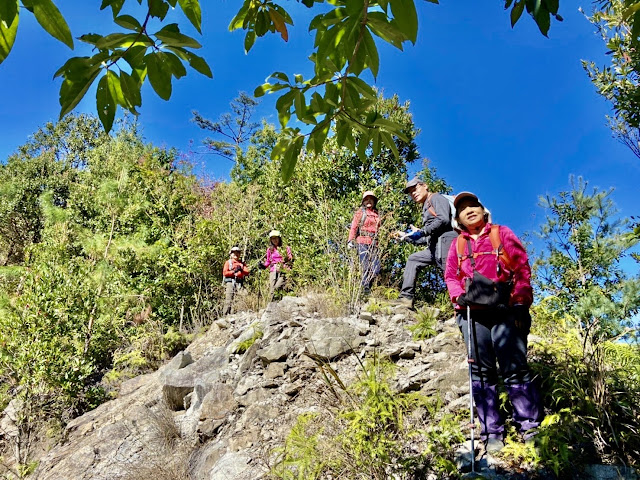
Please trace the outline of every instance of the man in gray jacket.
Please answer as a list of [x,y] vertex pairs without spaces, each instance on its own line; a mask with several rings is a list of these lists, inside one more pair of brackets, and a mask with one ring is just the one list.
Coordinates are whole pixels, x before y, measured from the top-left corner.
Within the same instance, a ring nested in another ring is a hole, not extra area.
[[421,229],[411,226],[411,233],[397,232],[397,238],[418,245],[427,245],[426,249],[412,254],[408,257],[404,271],[402,288],[397,303],[401,305],[413,308],[416,278],[419,270],[430,264],[436,264],[443,272],[445,267],[450,245],[458,235],[452,226],[451,209],[449,201],[441,194],[429,191],[427,186],[419,177],[415,177],[407,182],[404,192],[410,195],[415,202],[423,205],[422,214],[423,225]]

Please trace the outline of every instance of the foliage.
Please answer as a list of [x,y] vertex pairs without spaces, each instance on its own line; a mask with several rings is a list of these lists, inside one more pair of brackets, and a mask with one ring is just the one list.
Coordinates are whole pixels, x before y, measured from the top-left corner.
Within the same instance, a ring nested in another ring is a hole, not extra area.
[[235,347],[234,353],[241,354],[245,353],[256,341],[263,337],[263,331],[256,327],[252,326],[253,333],[252,336],[241,342],[237,344],[236,349]]
[[599,68],[594,61],[583,61],[583,66],[599,94],[611,102],[614,111],[612,116],[608,117],[609,124],[615,137],[632,150],[635,155],[640,157],[640,104],[638,100],[638,75],[640,71],[640,56],[638,52],[638,42],[640,35],[640,2],[629,0],[608,0],[598,2],[588,19],[595,25],[608,51],[609,64]]
[[640,278],[626,274],[620,265],[636,240],[628,236],[628,221],[616,219],[616,212],[610,197],[611,191],[589,190],[586,181],[571,178],[571,190],[543,198],[540,203],[548,210],[547,220],[540,233],[546,248],[534,264],[535,284],[544,298],[534,310],[535,331],[548,340],[534,346],[535,368],[544,384],[542,390],[548,394],[545,402],[554,412],[543,424],[538,440],[541,462],[556,472],[566,472],[575,459],[597,456],[607,462],[619,457],[625,462],[635,462],[640,446],[637,441],[638,395],[638,344],[620,343],[620,339],[633,340],[637,335],[633,319],[640,305]]
[[[397,478],[414,478],[417,471],[451,473],[456,470],[452,460],[452,445],[462,441],[459,423],[451,414],[441,414],[441,403],[415,394],[393,392],[389,383],[394,365],[375,356],[362,363],[358,379],[350,387],[346,387],[336,372],[319,358],[315,358],[319,368],[324,372],[327,385],[338,401],[337,405],[328,408],[327,415],[317,414],[302,414],[289,434],[283,447],[276,451],[277,459],[271,470],[271,476],[279,479],[312,478],[343,478],[347,479],[364,478],[376,479]],[[415,419],[426,417],[434,420],[432,426],[424,431]],[[418,453],[408,447],[409,442],[421,444],[425,451]]]
[[555,308],[573,318],[576,326],[582,333],[586,346],[595,345],[600,341],[612,338],[625,332],[624,327],[632,327],[632,316],[639,311],[640,303],[640,277],[628,278],[620,266],[621,260],[628,254],[633,244],[623,230],[627,225],[626,220],[616,220],[613,202],[609,197],[612,192],[595,189],[588,193],[588,184],[581,178],[571,179],[571,190],[562,192],[556,197],[541,198],[541,205],[548,210],[547,222],[541,227],[540,236],[545,242],[545,250],[534,265],[537,287],[544,297],[550,296]]
[[193,112],[193,121],[202,129],[210,132],[219,138],[207,138],[202,142],[206,147],[209,153],[214,154],[235,162],[237,158],[241,155],[242,149],[248,142],[258,129],[260,124],[250,121],[258,102],[244,92],[240,92],[239,96],[231,102],[230,106],[234,116],[230,113],[224,113],[217,122],[213,122],[203,117],[197,111]]
[[[315,31],[314,51],[308,57],[313,64],[313,77],[305,79],[300,73],[290,76],[283,72],[273,72],[269,81],[256,89],[255,96],[286,90],[275,103],[283,133],[271,155],[273,159],[281,161],[284,179],[289,179],[303,148],[316,155],[321,153],[331,127],[335,126],[337,143],[350,149],[363,158],[370,147],[376,156],[384,146],[398,156],[394,138],[405,139],[401,125],[383,117],[373,108],[377,95],[365,79],[369,75],[376,79],[380,66],[377,42],[383,41],[401,50],[406,42],[417,42],[418,15],[415,0],[345,0],[326,2],[322,0],[301,0],[306,7],[326,10],[314,17],[309,24],[309,31]],[[200,42],[182,32],[178,23],[167,23],[167,14],[177,3],[193,28],[202,33],[200,0],[147,0],[143,15],[136,19],[132,0],[103,0],[100,9],[111,8],[114,23],[122,30],[104,35],[89,32],[76,38],[92,47],[92,56],[71,57],[53,76],[62,78],[60,92],[61,118],[74,109],[92,84],[97,81],[96,109],[101,122],[107,132],[111,130],[118,107],[137,115],[137,108],[142,105],[142,87],[147,79],[158,97],[168,101],[172,92],[172,78],[179,79],[187,74],[186,65],[206,76],[213,77],[206,60],[192,52],[202,47]],[[73,36],[63,16],[52,0],[7,0],[0,9],[0,63],[8,56],[15,42],[21,11],[30,12],[49,34],[73,49]],[[289,34],[287,25],[293,25],[293,19],[283,6],[271,0],[260,2],[245,0],[229,25],[229,30],[245,29],[244,48],[248,53],[257,38],[276,32],[287,42]],[[551,17],[561,20],[558,0],[505,0],[505,9],[510,10],[511,26],[515,25],[525,8],[545,36],[549,31]],[[298,127],[287,127],[292,115],[312,130],[307,134]]]
[[40,241],[43,225],[38,206],[39,198],[44,191],[50,191],[53,196],[52,201],[56,206],[64,206],[68,200],[72,184],[77,180],[78,169],[84,167],[87,152],[98,147],[106,141],[106,136],[97,128],[98,122],[93,118],[83,115],[71,115],[56,124],[48,123],[40,129],[4,163],[0,164],[0,193],[3,199],[0,209],[0,264],[14,265],[23,262],[26,248],[33,243]]
[[414,340],[422,340],[430,338],[438,334],[435,328],[438,320],[436,313],[431,307],[427,307],[417,311],[415,316],[416,320],[416,323],[408,327],[412,334]]
[[546,301],[534,309],[534,333],[543,335],[545,340],[532,346],[533,366],[543,384],[542,390],[545,394],[544,403],[551,411],[541,425],[536,441],[538,461],[559,475],[568,472],[577,462],[588,461],[592,463],[595,455],[606,463],[611,462],[636,464],[640,447],[637,432],[637,421],[640,410],[640,367],[640,351],[637,344],[601,341],[598,346],[599,356],[585,356],[584,341],[572,318],[556,310],[554,302]]

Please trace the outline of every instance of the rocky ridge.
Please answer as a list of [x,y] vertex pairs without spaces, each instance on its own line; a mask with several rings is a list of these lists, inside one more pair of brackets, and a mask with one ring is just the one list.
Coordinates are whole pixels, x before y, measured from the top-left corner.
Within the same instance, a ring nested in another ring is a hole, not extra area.
[[[316,310],[317,297],[287,297],[258,313],[244,312],[222,318],[188,347],[156,372],[131,379],[122,385],[117,397],[67,424],[63,440],[42,457],[33,478],[40,480],[129,480],[138,479],[259,480],[267,477],[273,449],[281,445],[300,414],[317,411],[327,386],[313,358],[325,358],[346,385],[355,379],[360,360],[373,351],[389,358],[398,366],[393,385],[397,392],[418,391],[426,395],[439,394],[446,410],[468,409],[468,368],[461,336],[453,320],[438,323],[436,336],[423,341],[414,341],[407,327],[413,320],[413,314],[405,309],[397,308],[374,314],[364,312],[357,316],[322,319]],[[487,478],[527,478],[519,474],[511,475],[485,459],[481,466]],[[458,457],[460,468],[466,468],[465,447],[461,445]],[[606,478],[605,474],[599,474],[588,478]],[[253,345],[240,353],[254,339]]]

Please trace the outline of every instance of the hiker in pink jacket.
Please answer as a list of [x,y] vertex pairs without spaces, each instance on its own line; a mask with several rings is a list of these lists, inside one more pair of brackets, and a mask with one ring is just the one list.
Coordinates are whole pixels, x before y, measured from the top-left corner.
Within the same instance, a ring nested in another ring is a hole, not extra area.
[[270,291],[269,295],[272,300],[275,292],[284,289],[286,285],[286,272],[290,270],[293,263],[293,258],[291,249],[288,245],[286,248],[282,247],[282,238],[279,230],[272,230],[269,234],[269,240],[270,244],[266,251],[265,260],[263,266],[270,269],[269,281]]
[[517,236],[508,227],[491,224],[490,213],[473,193],[464,192],[457,195],[454,202],[457,222],[461,232],[457,240],[452,243],[447,259],[445,279],[450,296],[456,307],[456,319],[468,348],[469,343],[467,323],[470,315],[472,340],[471,356],[472,392],[481,427],[481,437],[485,442],[486,451],[493,452],[503,448],[504,423],[499,410],[500,404],[497,387],[499,374],[501,376],[512,404],[514,422],[525,439],[532,438],[543,414],[539,390],[527,364],[527,337],[531,324],[529,309],[533,299],[530,281],[531,272],[526,251]]

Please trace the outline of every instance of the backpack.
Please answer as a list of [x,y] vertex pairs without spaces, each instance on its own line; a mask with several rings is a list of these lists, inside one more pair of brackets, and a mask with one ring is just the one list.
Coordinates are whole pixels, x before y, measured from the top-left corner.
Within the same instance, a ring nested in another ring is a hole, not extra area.
[[366,209],[365,207],[361,207],[362,213],[359,223],[357,232],[357,236],[364,236],[375,237],[377,234],[377,230],[376,232],[372,234],[369,232],[363,232],[362,229],[367,217]]
[[[461,271],[461,265],[464,260],[473,257],[474,259],[481,255],[496,255],[497,259],[501,260],[504,265],[509,272],[513,272],[513,266],[510,258],[506,252],[500,239],[499,232],[499,225],[492,225],[489,233],[489,237],[492,247],[492,252],[478,252],[471,255],[465,254],[466,238],[462,235],[458,235],[456,245],[458,261],[458,276]],[[500,261],[497,264],[498,274],[501,267]]]
[[[456,209],[454,205],[455,195],[443,194],[439,194],[443,197],[449,202],[450,210],[450,216],[449,220],[451,221],[455,218],[456,214]],[[435,210],[431,204],[429,199],[428,202],[428,211],[435,217],[437,217]]]

